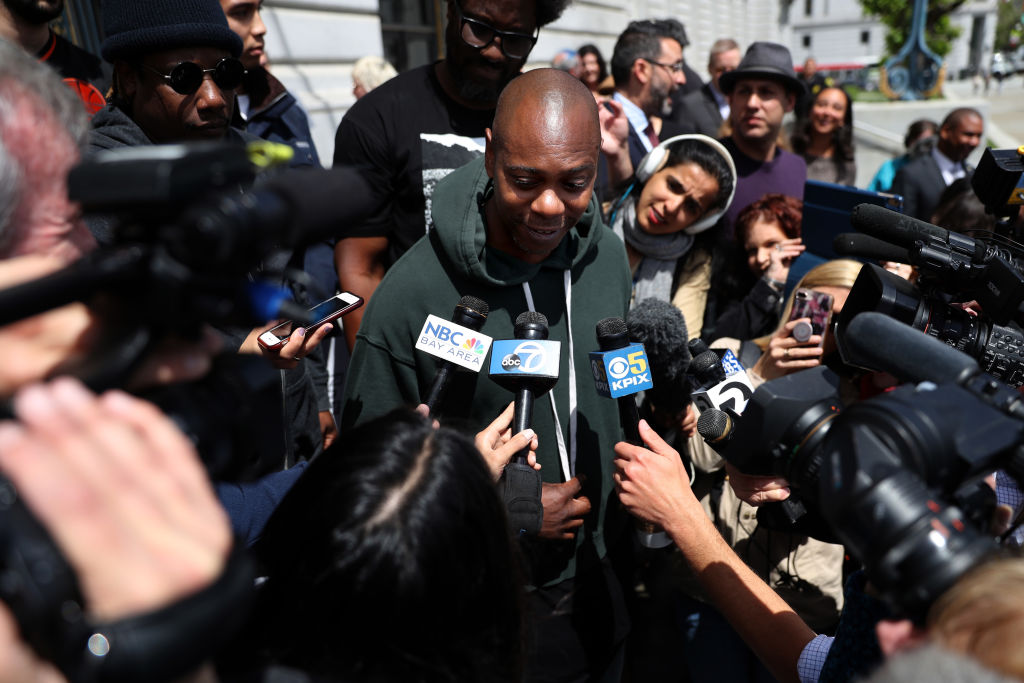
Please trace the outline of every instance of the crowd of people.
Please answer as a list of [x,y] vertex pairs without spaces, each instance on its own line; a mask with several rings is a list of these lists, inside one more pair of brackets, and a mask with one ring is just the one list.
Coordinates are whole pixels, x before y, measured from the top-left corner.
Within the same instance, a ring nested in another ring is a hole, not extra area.
[[[562,52],[550,68],[525,69],[540,31],[563,14],[570,0],[446,0],[443,59],[400,73],[379,57],[361,58],[352,71],[355,101],[337,128],[331,173],[323,170],[302,105],[272,73],[260,0],[102,0],[102,60],[52,31],[62,0],[0,0],[0,286],[11,288],[0,334],[13,352],[0,366],[0,387],[10,418],[0,424],[0,680],[22,680],[457,681],[841,681],[869,675],[875,680],[939,680],[934,668],[899,666],[905,656],[941,660],[949,681],[1024,676],[1017,648],[1024,559],[995,555],[937,588],[932,610],[911,620],[874,596],[844,546],[805,528],[779,528],[758,513],[792,497],[793,484],[782,476],[742,472],[699,436],[690,383],[613,402],[591,388],[592,358],[605,322],[662,308],[675,361],[689,362],[688,339],[739,359],[754,389],[774,380],[804,382],[826,366],[836,373],[837,400],[846,407],[891,388],[896,380],[843,365],[832,325],[805,334],[808,296],[835,319],[867,264],[812,256],[801,238],[805,182],[856,183],[852,98],[808,61],[798,73],[787,47],[716,39],[708,55],[706,84],[688,64],[685,24],[674,18],[629,21],[607,61],[594,44]],[[991,231],[995,223],[971,188],[967,157],[982,142],[982,116],[957,107],[940,123],[916,121],[906,133],[907,154],[879,169],[871,188],[903,195],[906,213],[953,230]],[[233,215],[225,197],[277,217],[339,212],[328,234],[298,245],[290,233],[228,253],[194,253]],[[366,302],[337,322],[294,327],[280,345],[261,343],[279,322],[241,306],[243,282],[259,282],[306,308],[343,290]],[[485,341],[520,338],[517,367],[558,343],[557,382],[512,393],[484,367]],[[177,174],[161,207],[139,196],[135,177],[100,174],[120,159],[136,175],[176,157],[175,143],[206,143],[225,159]],[[479,323],[447,353],[471,358],[478,372],[451,370],[425,349],[430,323],[469,299]],[[108,183],[102,208],[82,214],[68,173],[80,163]],[[230,176],[229,151],[247,147],[280,162],[258,175]],[[1024,498],[1001,472],[996,532],[1004,531]],[[631,531],[637,520],[658,525],[674,543],[667,550],[646,548]],[[630,633],[654,633],[681,659],[660,655]],[[536,534],[509,523],[527,510],[540,518]],[[166,320],[146,307],[189,311],[188,320]],[[645,419],[625,426],[634,397]],[[645,601],[669,616],[654,622]],[[913,279],[910,264],[886,264]]]

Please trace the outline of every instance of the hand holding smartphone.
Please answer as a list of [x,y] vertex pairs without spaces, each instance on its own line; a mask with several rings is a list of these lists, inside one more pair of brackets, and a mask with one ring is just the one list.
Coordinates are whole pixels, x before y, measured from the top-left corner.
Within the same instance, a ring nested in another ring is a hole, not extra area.
[[833,301],[832,295],[805,288],[800,288],[795,293],[789,321],[807,319],[811,321],[800,323],[793,327],[792,337],[801,343],[806,343],[813,335],[817,335],[821,338],[817,345],[822,345],[832,311]]
[[[307,327],[311,330],[315,330],[326,323],[332,322],[363,305],[364,301],[361,297],[350,292],[343,292],[316,305],[308,310],[310,318],[315,321]],[[260,347],[266,350],[274,350],[279,349],[287,343],[292,331],[296,326],[294,322],[289,320],[282,323],[261,334],[257,340]]]

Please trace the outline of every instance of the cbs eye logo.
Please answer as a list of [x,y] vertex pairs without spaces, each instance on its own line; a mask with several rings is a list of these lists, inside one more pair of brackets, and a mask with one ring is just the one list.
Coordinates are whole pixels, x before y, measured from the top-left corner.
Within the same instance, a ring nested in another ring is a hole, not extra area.
[[616,357],[609,362],[608,369],[609,375],[615,379],[621,379],[627,376],[630,372],[630,366],[626,359],[621,357]]

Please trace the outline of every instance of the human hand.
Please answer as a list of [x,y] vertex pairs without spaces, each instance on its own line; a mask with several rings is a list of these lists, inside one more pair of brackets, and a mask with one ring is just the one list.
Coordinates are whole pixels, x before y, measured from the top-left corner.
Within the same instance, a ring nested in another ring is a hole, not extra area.
[[331,446],[337,436],[337,427],[334,418],[330,411],[319,411],[318,415],[320,428],[323,439],[323,448],[325,450]]
[[765,503],[782,501],[790,497],[791,492],[789,483],[784,477],[771,476],[747,475],[726,462],[725,466],[728,476],[729,483],[738,498],[750,505],[757,507]]
[[646,419],[639,422],[640,436],[648,448],[633,445],[626,442],[620,442],[615,445],[615,472],[613,477],[620,500],[629,512],[635,516],[666,528],[683,516],[687,505],[699,505],[690,488],[689,475],[677,451],[670,446],[647,424]]
[[770,339],[768,347],[753,367],[754,372],[766,380],[775,379],[796,371],[820,365],[823,352],[821,335],[812,335],[805,343],[798,342],[792,335],[793,328],[800,322],[811,323],[809,318],[790,320],[775,332]]
[[495,481],[499,479],[506,464],[520,451],[528,445],[530,449],[527,456],[527,464],[537,470],[542,468],[536,460],[536,450],[538,446],[538,439],[534,431],[529,428],[515,435],[510,431],[514,413],[514,403],[510,402],[504,411],[487,427],[476,435],[475,444],[483,457]]
[[152,405],[115,390],[97,398],[74,379],[60,378],[47,385],[34,384],[17,393],[13,405],[20,422],[0,422],[0,466],[29,508],[49,532],[76,573],[92,618],[110,620],[155,610],[206,587],[221,574],[231,545],[230,527],[192,445],[171,421]]
[[583,519],[591,510],[591,504],[587,496],[578,496],[583,486],[577,476],[563,483],[543,483],[542,490],[543,522],[539,536],[551,540],[570,540],[574,538],[577,531],[583,524]]
[[776,244],[774,248],[769,251],[769,260],[764,274],[769,279],[781,282],[786,282],[791,264],[795,258],[804,252],[806,248],[800,238],[785,239]]
[[608,157],[615,158],[624,153],[628,154],[629,121],[625,114],[622,104],[611,98],[598,103],[598,108],[602,139],[601,150]]
[[293,330],[285,344],[275,349],[266,349],[257,342],[260,335],[278,325],[283,321],[275,320],[262,327],[254,328],[245,339],[239,349],[239,353],[247,353],[260,354],[270,362],[276,369],[291,369],[297,366],[299,361],[311,352],[330,333],[333,323],[325,323],[308,335],[306,328],[298,327]]

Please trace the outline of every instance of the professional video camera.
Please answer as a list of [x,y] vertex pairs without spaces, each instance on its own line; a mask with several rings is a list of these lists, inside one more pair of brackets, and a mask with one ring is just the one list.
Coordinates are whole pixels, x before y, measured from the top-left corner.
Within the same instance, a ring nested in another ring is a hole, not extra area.
[[[223,143],[128,148],[100,153],[73,168],[68,178],[69,197],[81,204],[85,212],[100,214],[113,224],[113,242],[50,276],[0,292],[0,326],[75,301],[89,302],[102,314],[102,339],[92,357],[61,372],[76,375],[95,391],[121,386],[146,352],[169,335],[188,339],[198,334],[203,324],[246,330],[279,316],[307,323],[307,307],[292,301],[292,292],[282,284],[282,269],[270,263],[283,248],[295,249],[332,234],[351,220],[373,211],[371,190],[354,170],[280,172],[247,189],[257,176],[247,147]],[[275,402],[255,401],[253,396],[279,391],[280,377],[262,358],[223,353],[215,362],[215,371],[195,385],[162,389],[145,396],[160,405],[192,437],[211,472],[230,480],[243,476],[248,465],[232,460],[233,453],[274,449],[274,445],[255,443],[251,424],[281,422],[280,409]]]
[[[840,253],[871,257],[911,264],[918,268],[919,276],[915,284],[872,264],[864,266],[837,321],[837,339],[842,339],[842,329],[862,311],[878,311],[912,326],[977,359],[985,371],[1013,386],[1024,385],[1024,335],[1016,325],[1023,322],[1024,284],[1024,248],[990,233],[984,238],[972,238],[878,207],[864,204],[854,208],[851,223],[865,234],[839,234],[834,245]],[[981,310],[980,316],[957,305],[976,301]]]
[[913,383],[843,409],[839,405],[838,376],[822,366],[761,384],[742,412],[710,410],[702,414],[697,430],[730,463],[747,474],[780,474],[788,479],[800,503],[789,503],[788,518],[824,522],[831,533],[825,540],[838,539],[864,566],[868,577],[895,608],[920,621],[933,600],[969,568],[986,559],[997,546],[986,534],[995,504],[995,494],[981,478],[999,468],[1020,481],[1024,471],[1024,401],[1019,393],[980,371],[974,360],[878,312],[860,314],[845,328],[844,361],[888,372]]

